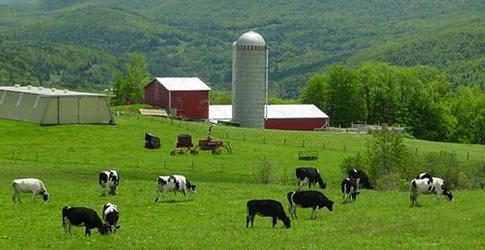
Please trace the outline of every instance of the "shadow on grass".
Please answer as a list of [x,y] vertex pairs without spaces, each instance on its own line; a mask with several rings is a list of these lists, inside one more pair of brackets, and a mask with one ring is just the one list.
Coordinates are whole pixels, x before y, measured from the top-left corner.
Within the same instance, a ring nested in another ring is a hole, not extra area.
[[154,202],[157,203],[168,203],[168,204],[172,203],[176,204],[177,203],[182,203],[193,202],[194,200],[195,199],[191,199],[183,200],[185,199],[180,200],[176,200],[175,199],[171,200],[161,200]]

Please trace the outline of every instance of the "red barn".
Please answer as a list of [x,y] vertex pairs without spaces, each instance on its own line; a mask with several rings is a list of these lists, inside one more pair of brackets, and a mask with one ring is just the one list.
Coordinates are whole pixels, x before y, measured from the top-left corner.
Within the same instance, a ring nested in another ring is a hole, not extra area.
[[211,89],[197,77],[184,78],[176,77],[157,77],[144,88],[144,103],[147,104],[158,107],[162,107],[174,115],[181,118],[195,120],[201,120],[209,118],[209,92]]
[[[265,128],[268,129],[297,130],[313,130],[328,126],[329,117],[313,104],[296,104],[294,105],[266,105],[266,111]],[[211,105],[209,111],[209,118],[222,121],[232,121],[232,105]]]

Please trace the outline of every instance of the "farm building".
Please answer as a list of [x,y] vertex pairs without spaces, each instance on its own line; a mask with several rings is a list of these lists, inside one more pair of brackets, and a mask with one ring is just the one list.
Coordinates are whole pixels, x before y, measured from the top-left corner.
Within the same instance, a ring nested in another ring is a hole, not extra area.
[[[264,125],[265,129],[299,130],[312,130],[322,128],[327,126],[329,117],[314,105],[312,104],[296,104],[294,105],[266,105],[266,115]],[[232,120],[232,105],[211,105],[209,108],[209,118],[212,119],[228,122]]]
[[207,119],[209,114],[209,92],[211,89],[197,77],[184,78],[180,77],[158,77],[144,87],[144,103],[154,106],[164,108],[172,114],[180,118],[195,120],[200,120]]
[[14,85],[16,86],[0,86],[0,118],[24,121],[46,125],[63,124],[105,124],[113,122],[113,119],[108,101],[106,95],[89,93],[77,92],[66,90],[59,90],[52,88]]

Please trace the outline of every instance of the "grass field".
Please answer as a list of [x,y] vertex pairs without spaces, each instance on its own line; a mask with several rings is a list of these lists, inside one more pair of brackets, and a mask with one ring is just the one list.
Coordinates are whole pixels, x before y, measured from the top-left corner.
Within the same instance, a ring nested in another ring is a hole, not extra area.
[[[204,137],[206,125],[202,123],[163,120],[127,115],[117,118],[117,126],[58,126],[46,127],[14,121],[0,120],[0,189],[0,249],[39,248],[69,249],[111,247],[122,249],[187,248],[378,248],[425,248],[434,247],[476,249],[485,248],[485,191],[454,191],[456,199],[451,205],[443,200],[436,204],[434,196],[420,197],[421,208],[410,208],[408,192],[382,192],[363,190],[356,203],[349,205],[342,205],[338,185],[343,176],[338,166],[342,158],[366,150],[367,136],[316,132],[290,132],[243,129],[220,126],[215,127],[215,136],[229,140],[235,152],[214,156],[203,150],[196,158],[189,155],[171,157],[168,152],[175,145],[177,133],[191,133],[195,138]],[[320,169],[330,186],[323,192],[336,202],[333,213],[320,209],[317,220],[310,220],[310,210],[298,209],[299,218],[292,221],[292,227],[287,230],[279,223],[273,230],[270,218],[256,217],[254,229],[245,229],[246,202],[250,199],[269,198],[279,200],[287,207],[286,193],[295,189],[293,168],[301,165],[314,166]],[[83,229],[75,228],[74,237],[64,233],[61,227],[61,210],[64,205],[93,207],[99,212],[106,201],[117,204],[120,211],[120,230],[114,235],[102,236],[95,232],[91,237],[83,237]],[[155,203],[157,175],[183,174],[197,185],[197,192],[186,200],[179,194],[174,202],[170,193],[163,202]],[[43,180],[51,196],[47,204],[38,200],[32,204],[29,195],[22,196],[24,202],[14,207],[11,200],[11,180],[23,177],[37,177]],[[436,143],[406,139],[406,144],[418,153],[443,150],[455,152],[461,160],[484,160],[485,146]],[[105,169],[117,169],[122,177],[118,196],[100,197],[97,182],[97,173]],[[256,184],[252,174],[256,159],[265,157],[273,163],[275,182],[270,185]],[[145,132],[153,132],[161,137],[162,148],[158,150],[147,150],[143,148]],[[320,157],[317,162],[302,162],[297,160],[297,153],[302,150],[317,150]]]

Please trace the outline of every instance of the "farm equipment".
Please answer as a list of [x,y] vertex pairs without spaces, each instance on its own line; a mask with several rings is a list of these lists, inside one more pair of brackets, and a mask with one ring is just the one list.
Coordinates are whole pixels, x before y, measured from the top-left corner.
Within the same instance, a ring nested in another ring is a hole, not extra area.
[[150,133],[145,133],[145,148],[152,149],[156,149],[160,148],[160,138]]
[[199,143],[197,147],[198,148],[201,150],[211,150],[212,152],[212,154],[220,154],[220,153],[223,148],[227,150],[228,152],[232,152],[232,149],[230,143],[226,143],[221,140],[217,140],[213,139],[210,137],[206,138],[208,139],[203,139],[199,140]]
[[318,152],[316,151],[300,151],[298,154],[298,159],[301,160],[306,160],[308,161],[313,160],[317,160],[318,158]]
[[175,155],[184,154],[188,152],[193,155],[197,155],[198,151],[194,148],[194,146],[192,142],[192,136],[188,134],[181,134],[177,136],[177,140],[176,148],[172,149],[170,153],[170,155],[175,156]]

